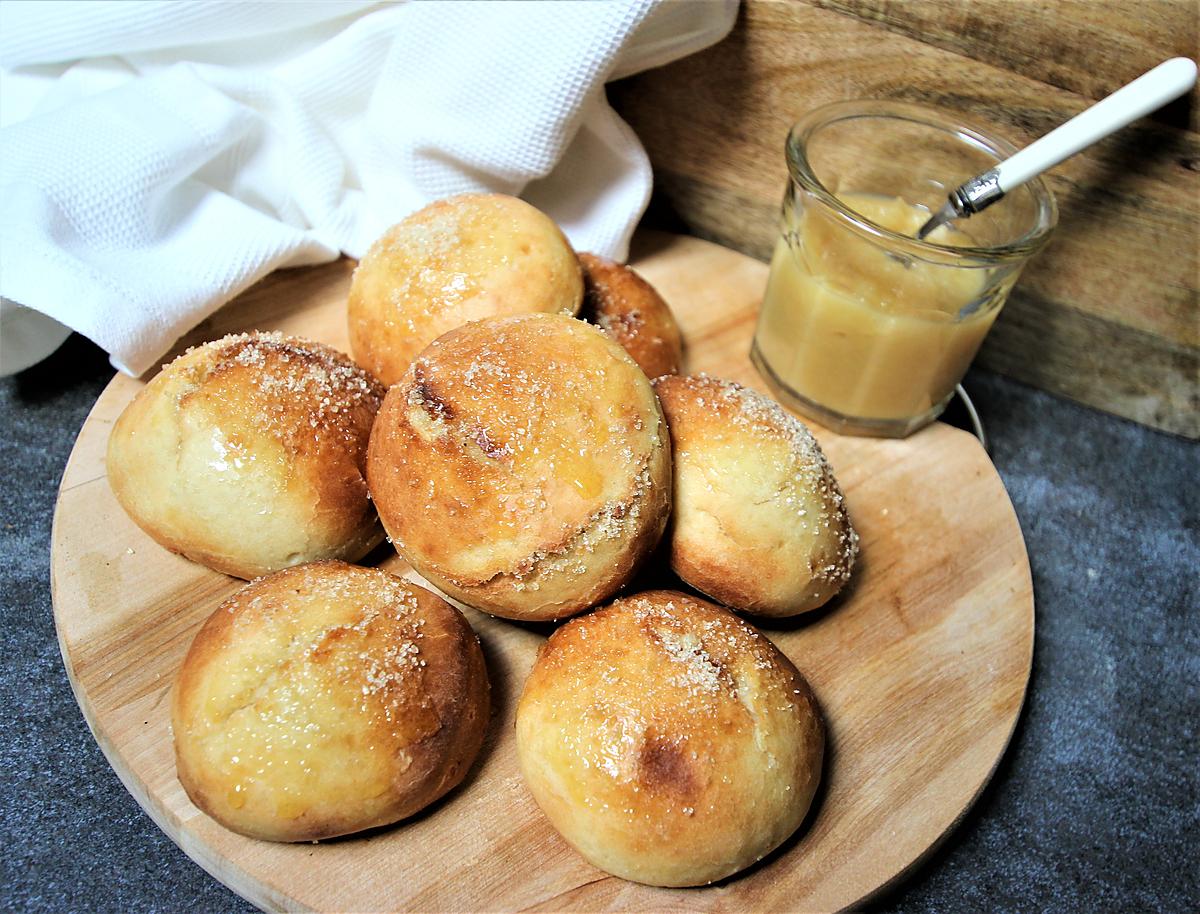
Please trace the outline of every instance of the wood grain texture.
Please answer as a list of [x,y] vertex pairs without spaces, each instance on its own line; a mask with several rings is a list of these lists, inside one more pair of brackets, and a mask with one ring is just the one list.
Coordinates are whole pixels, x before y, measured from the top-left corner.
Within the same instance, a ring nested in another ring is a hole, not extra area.
[[[841,12],[923,42],[1098,101],[1168,58],[1177,56],[1196,57],[1200,38],[1200,11],[1194,3],[1175,0],[1055,0],[1049,3],[1027,0],[813,0],[817,7]],[[1190,101],[1180,100],[1150,115],[1150,119],[1176,128],[1200,130],[1200,90],[1194,90]]]
[[[1144,4],[924,0],[890,3],[883,0],[747,0],[732,35],[711,49],[613,85],[609,96],[644,141],[654,166],[658,193],[690,232],[766,260],[776,235],[778,207],[787,178],[782,149],[788,129],[800,115],[821,104],[853,98],[887,98],[935,105],[1024,145],[1045,133],[1119,85],[1171,55],[1196,54],[1195,4],[1170,0]],[[1200,438],[1200,135],[1194,131],[1200,93],[1150,119],[1145,119],[1055,169],[1048,179],[1060,205],[1060,223],[1048,248],[1030,265],[978,357],[984,367],[1142,423]]]
[[[745,875],[702,890],[655,890],[607,876],[584,863],[550,827],[520,782],[513,739],[514,705],[543,633],[466,611],[484,646],[496,709],[482,754],[463,785],[426,812],[398,826],[317,845],[281,845],[245,839],[222,828],[192,806],[176,779],[168,724],[169,688],[199,624],[241,583],[164,552],[125,518],[105,480],[104,453],[109,427],[143,383],[118,375],[102,395],[82,429],[62,480],[53,533],[52,587],[60,645],[72,686],[98,742],[127,787],[165,832],[213,875],[256,904],[277,910],[715,910],[835,910],[857,903],[907,871],[945,835],[984,788],[1013,731],[1029,676],[1033,641],[1033,604],[1029,567],[1016,517],[993,467],[973,437],[938,422],[906,441],[843,438],[815,429],[842,483],[864,550],[849,591],[824,612],[765,632],[807,675],[828,719],[830,738],[825,781],[804,829]],[[636,264],[674,306],[687,343],[687,365],[762,388],[746,357],[767,268],[751,259],[694,239],[657,235],[639,238]],[[195,339],[244,328],[286,329],[344,347],[348,263],[279,273],[252,289],[197,331]],[[394,572],[411,574],[395,554],[385,549],[374,558]]]

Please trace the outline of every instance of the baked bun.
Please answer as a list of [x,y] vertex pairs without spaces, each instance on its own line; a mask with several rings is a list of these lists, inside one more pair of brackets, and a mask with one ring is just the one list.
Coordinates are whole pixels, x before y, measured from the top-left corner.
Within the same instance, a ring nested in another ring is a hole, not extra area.
[[391,228],[366,253],[353,275],[348,308],[350,340],[355,358],[388,385],[394,384],[421,350],[440,335],[470,321],[496,316],[533,312],[577,314],[583,294],[581,271],[575,255],[563,233],[549,217],[517,198],[495,194],[464,194],[432,203]]
[[672,591],[650,591],[630,597],[562,626],[541,648],[516,709],[517,756],[528,788],[555,828],[592,864],[622,878],[658,886],[697,886],[727,877],[760,859],[794,832],[807,814],[821,775],[825,732],[815,700],[802,675],[766,637],[722,607]]
[[218,571],[248,579],[303,562],[329,558],[357,560],[382,540],[383,533],[368,495],[364,473],[370,429],[384,393],[382,386],[345,356],[326,346],[277,334],[249,333],[231,336],[196,347],[170,363],[140,391],[116,422],[108,442],[107,476],[118,501],[133,520],[160,545]]
[[383,523],[399,552],[425,578],[456,599],[491,614],[515,619],[545,620],[567,617],[610,596],[631,577],[638,562],[658,544],[671,506],[670,447],[658,403],[648,380],[622,349],[595,327],[562,315],[532,314],[474,322],[445,334],[427,348],[386,396],[369,444],[368,482]]
[[846,512],[843,496],[822,451],[806,427],[770,399],[735,383],[701,376],[661,378],[654,384],[670,428],[674,454],[675,512],[668,536],[671,568],[687,583],[731,608],[765,616],[791,616],[821,607],[848,582],[859,544]]
[[653,378],[668,374],[678,374],[682,365],[682,336],[669,307],[655,289],[631,268],[590,253],[581,253],[578,258],[583,268],[585,293],[581,317],[599,326],[625,349],[648,377]]
[[292,568],[250,583],[220,606],[198,633],[184,662],[173,693],[172,720],[179,780],[196,806],[230,829],[250,837],[278,841],[319,840],[396,822],[425,807],[461,782],[481,747],[489,713],[489,687],[479,642],[462,614],[438,596],[380,570],[329,561]]

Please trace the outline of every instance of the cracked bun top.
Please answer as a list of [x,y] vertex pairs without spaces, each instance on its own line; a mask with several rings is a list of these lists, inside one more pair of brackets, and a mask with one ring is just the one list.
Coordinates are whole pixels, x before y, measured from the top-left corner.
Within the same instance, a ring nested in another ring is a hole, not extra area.
[[455,598],[492,614],[522,619],[561,619],[605,599],[628,580],[638,562],[658,542],[670,508],[670,449],[666,428],[649,381],[622,349],[593,326],[565,316],[533,314],[474,322],[440,337],[415,360],[403,378],[388,392],[370,443],[367,478],[379,513],[398,550],[423,576]]
[[815,699],[800,672],[763,634],[725,609],[673,591],[649,591],[629,597],[561,626],[541,648],[518,704],[516,718],[517,751],[525,783],[554,826],[589,862],[621,878],[661,886],[700,885],[727,877],[771,852],[803,822],[821,777],[825,731]]
[[416,355],[438,336],[465,323],[489,317],[534,312],[577,314],[583,295],[581,271],[574,252],[560,229],[548,216],[518,198],[497,194],[464,194],[433,202],[391,228],[372,245],[355,270],[349,295],[348,316],[351,347],[357,361],[389,385],[397,382]]
[[668,422],[673,445],[675,484],[675,513],[669,535],[671,568],[687,583],[731,608],[765,616],[790,616],[820,607],[842,589],[851,576],[859,541],[848,516],[843,494],[820,447],[806,427],[770,398],[730,381],[699,375],[659,378],[654,384]]
[[385,391],[381,384],[339,352],[321,344],[276,333],[253,332],[227,336],[189,350],[168,365],[140,391],[115,423],[108,443],[107,475],[118,501],[133,520],[162,546],[218,571],[248,579],[303,562],[325,559],[358,560],[383,539],[383,532],[368,497],[365,475],[366,451],[370,430]]
[[197,806],[232,830],[256,838],[280,841],[318,840],[391,823],[416,812],[461,782],[481,747],[488,719],[489,688],[481,647],[463,615],[442,598],[383,571],[329,561],[296,567],[252,582],[220,605],[200,630],[184,661],[172,697],[172,722],[179,779]]

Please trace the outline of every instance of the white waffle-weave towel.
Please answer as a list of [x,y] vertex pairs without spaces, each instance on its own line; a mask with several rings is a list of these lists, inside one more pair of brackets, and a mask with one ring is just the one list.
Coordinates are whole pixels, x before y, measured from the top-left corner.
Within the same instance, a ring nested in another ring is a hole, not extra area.
[[[604,82],[667,62],[720,40],[732,26],[737,0],[609,0],[605,2],[424,2],[389,4],[320,0],[281,2],[4,2],[0,17],[0,294],[84,334],[108,351],[116,368],[138,375],[153,366],[177,338],[246,287],[276,268],[360,255],[386,227],[433,199],[476,189],[518,194],[556,219],[577,248],[621,258],[651,192],[650,166],[636,137],[605,101]],[[6,302],[7,341],[20,338]],[[6,352],[8,368],[37,354]]]

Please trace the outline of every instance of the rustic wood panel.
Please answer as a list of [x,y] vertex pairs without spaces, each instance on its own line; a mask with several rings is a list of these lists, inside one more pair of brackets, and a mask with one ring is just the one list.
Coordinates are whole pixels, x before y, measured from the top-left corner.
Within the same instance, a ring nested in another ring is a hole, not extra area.
[[[801,114],[823,103],[854,98],[886,98],[934,104],[1024,144],[1079,112],[1128,78],[1195,43],[1195,5],[1174,0],[1145,4],[1055,3],[850,0],[747,0],[732,35],[712,49],[613,85],[609,96],[644,141],[656,171],[658,195],[691,232],[766,260],[774,239],[778,207],[787,174],[781,151],[788,128]],[[987,368],[1148,425],[1200,438],[1200,135],[1188,128],[1200,106],[1196,94],[1157,121],[1148,118],[1057,168],[1048,179],[1060,205],[1060,224],[1050,245],[1029,268],[978,358]],[[1103,67],[1118,48],[1128,48],[1134,60]]]
[[[167,696],[190,641],[206,616],[242,583],[168,553],[143,534],[121,511],[105,478],[104,453],[111,424],[143,383],[119,374],[99,399],[80,434],[60,486],[53,534],[51,580],[59,639],[69,678],[97,741],[130,791],[160,826],[198,863],[258,905],[275,910],[371,911],[639,910],[644,911],[824,911],[851,906],[909,870],[955,824],[989,779],[1017,721],[1031,667],[1034,618],[1029,564],[1017,521],[999,477],[976,439],[938,422],[905,441],[844,438],[816,429],[846,493],[850,515],[862,538],[862,555],[848,591],[827,610],[765,632],[806,673],[825,712],[830,738],[823,787],[808,823],[795,838],[742,876],[699,890],[663,890],[627,883],[591,868],[558,837],[522,785],[512,736],[516,700],[544,633],[466,610],[484,646],[495,707],[487,741],[466,782],[431,809],[398,826],[320,844],[283,845],[246,839],[219,826],[191,804],[175,776]],[[635,262],[675,308],[687,346],[687,366],[762,387],[746,357],[767,267],[749,258],[685,236],[641,237]],[[347,262],[276,273],[221,311],[191,341],[252,327],[300,333],[346,348]],[[409,570],[394,552],[381,550],[382,565],[401,575]],[[652,567],[646,573],[667,584],[666,570]],[[163,906],[185,905],[164,895]]]
[[[1166,59],[1177,56],[1196,57],[1200,38],[1200,8],[1193,2],[1174,0],[1059,0],[1050,3],[1034,0],[813,0],[816,6],[845,13],[932,45],[994,65],[1097,101]],[[1191,100],[1179,100],[1149,117],[1164,124],[1191,130],[1200,129],[1200,95],[1193,93]]]

